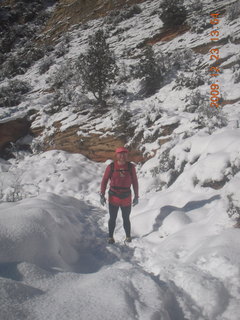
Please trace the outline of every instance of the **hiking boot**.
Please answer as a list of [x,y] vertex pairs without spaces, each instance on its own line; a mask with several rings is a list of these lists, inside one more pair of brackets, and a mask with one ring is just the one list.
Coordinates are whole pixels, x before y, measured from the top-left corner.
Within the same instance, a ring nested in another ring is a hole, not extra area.
[[126,237],[125,242],[131,243],[130,242],[132,241],[131,237]]
[[115,242],[114,238],[109,238],[108,240],[108,244],[114,244]]

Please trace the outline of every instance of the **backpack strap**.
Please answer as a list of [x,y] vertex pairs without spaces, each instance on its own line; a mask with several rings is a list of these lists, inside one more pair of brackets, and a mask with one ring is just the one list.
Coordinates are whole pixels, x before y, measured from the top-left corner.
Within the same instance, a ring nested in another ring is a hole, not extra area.
[[[129,172],[132,178],[132,163],[131,162],[127,162],[128,164],[128,170],[125,171],[129,171]],[[114,171],[114,163],[113,161],[110,165],[110,170],[111,168],[110,173],[110,180]]]
[[111,171],[110,169],[110,180],[112,177],[112,175],[114,171],[114,162],[111,162],[110,167]]
[[128,170],[131,176],[132,179],[132,168],[133,164],[130,162],[128,162]]

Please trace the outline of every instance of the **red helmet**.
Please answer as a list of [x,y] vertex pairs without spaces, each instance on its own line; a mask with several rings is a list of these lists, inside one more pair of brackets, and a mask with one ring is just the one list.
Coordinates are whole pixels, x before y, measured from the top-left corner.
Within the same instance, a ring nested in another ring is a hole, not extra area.
[[123,147],[120,147],[116,149],[115,152],[115,153],[119,153],[124,152],[128,153],[128,150],[127,149]]

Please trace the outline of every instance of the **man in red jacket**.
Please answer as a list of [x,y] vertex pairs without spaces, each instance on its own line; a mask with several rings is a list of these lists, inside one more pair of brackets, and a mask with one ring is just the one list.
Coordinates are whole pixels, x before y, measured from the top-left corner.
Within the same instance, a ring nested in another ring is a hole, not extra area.
[[[131,212],[131,204],[135,205],[138,204],[138,181],[136,173],[135,167],[132,163],[127,161],[128,159],[128,151],[125,147],[121,147],[116,149],[116,161],[107,166],[101,184],[100,202],[103,206],[106,202],[105,193],[108,182],[110,179],[109,200],[109,210],[110,218],[108,223],[109,231],[109,238],[108,242],[112,244],[115,242],[113,235],[116,224],[116,220],[119,207],[121,208],[123,221],[123,225],[126,235],[126,241],[131,243],[131,226],[129,217]],[[134,192],[134,198],[132,202],[131,189],[132,184]]]

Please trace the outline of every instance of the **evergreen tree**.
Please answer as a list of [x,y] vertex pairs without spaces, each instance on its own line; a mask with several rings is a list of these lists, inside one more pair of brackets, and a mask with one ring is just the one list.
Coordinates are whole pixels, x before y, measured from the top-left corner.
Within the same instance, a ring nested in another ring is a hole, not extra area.
[[182,25],[185,21],[187,17],[187,11],[183,3],[183,0],[163,0],[163,1],[160,6],[161,9],[160,18],[163,22],[166,27],[170,27]]
[[115,58],[108,45],[106,41],[106,36],[102,30],[98,30],[95,35],[89,38],[89,48],[86,54],[81,54],[78,60],[78,67],[81,74],[83,88],[88,91],[92,92],[94,96],[102,107],[106,105],[105,96],[110,85],[114,80],[118,72],[118,68],[116,64]]
[[147,46],[144,53],[143,57],[140,59],[139,72],[139,76],[144,78],[143,79],[143,86],[144,93],[147,97],[153,94],[160,88],[162,79],[162,74],[161,69],[156,60],[154,52],[151,46]]

